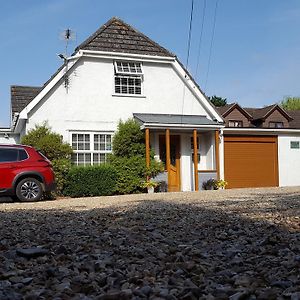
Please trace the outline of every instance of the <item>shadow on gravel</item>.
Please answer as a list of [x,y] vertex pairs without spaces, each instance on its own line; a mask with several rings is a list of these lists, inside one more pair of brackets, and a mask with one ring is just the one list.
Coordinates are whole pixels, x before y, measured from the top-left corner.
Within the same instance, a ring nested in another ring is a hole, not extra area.
[[[299,299],[300,291],[300,238],[299,231],[288,230],[286,226],[274,225],[269,222],[254,220],[243,215],[247,210],[251,214],[259,213],[264,214],[271,208],[293,216],[299,208],[299,199],[294,195],[278,196],[268,195],[268,201],[262,200],[263,195],[255,195],[247,200],[230,199],[222,206],[220,201],[213,210],[196,204],[183,204],[159,200],[151,201],[143,200],[127,207],[114,207],[102,209],[83,210],[83,207],[73,211],[59,210],[20,210],[0,212],[0,299],[45,299],[52,298],[93,299],[151,299],[157,297],[161,299],[230,299],[285,299]],[[50,251],[47,255],[29,259],[18,256],[15,250],[19,248],[29,248],[40,246]],[[265,203],[258,209],[252,205],[263,202]],[[223,209],[228,203],[228,209]]]

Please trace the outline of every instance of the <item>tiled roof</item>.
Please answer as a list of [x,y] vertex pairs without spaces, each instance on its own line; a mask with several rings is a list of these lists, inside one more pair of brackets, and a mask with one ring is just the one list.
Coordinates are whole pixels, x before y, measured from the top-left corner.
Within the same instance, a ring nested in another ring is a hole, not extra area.
[[173,57],[175,56],[166,49],[156,43],[149,38],[120,19],[115,17],[114,17],[102,26],[92,35],[74,50],[76,51],[81,50],[107,51],[112,52],[118,52],[138,54],[161,56],[168,56]]
[[223,106],[219,107],[215,107],[216,110],[222,115],[224,114],[233,107],[236,103],[229,103],[231,104],[227,104]]
[[290,128],[295,128],[300,129],[300,110],[286,110],[286,111],[293,120],[292,119],[289,123]]
[[22,86],[17,86],[13,85],[15,86],[11,86],[11,103],[12,117],[13,117],[15,113],[19,113],[35,98],[42,89],[42,87]]
[[244,108],[244,110],[248,112],[252,116],[254,120],[262,119],[278,104],[274,104],[261,108]]

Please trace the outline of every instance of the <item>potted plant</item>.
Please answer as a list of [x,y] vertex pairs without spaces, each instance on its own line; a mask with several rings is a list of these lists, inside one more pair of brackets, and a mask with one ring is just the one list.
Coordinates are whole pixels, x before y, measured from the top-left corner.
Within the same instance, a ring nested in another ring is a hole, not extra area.
[[220,179],[220,180],[215,181],[215,187],[218,189],[225,189],[225,188],[228,184],[229,183],[224,180]]
[[154,193],[154,189],[159,185],[159,183],[153,180],[146,180],[148,181],[144,181],[141,186],[143,187],[141,188],[147,188],[148,193]]
[[211,178],[211,179],[208,180],[202,183],[204,184],[202,185],[204,190],[212,190],[217,189],[216,186],[216,180]]

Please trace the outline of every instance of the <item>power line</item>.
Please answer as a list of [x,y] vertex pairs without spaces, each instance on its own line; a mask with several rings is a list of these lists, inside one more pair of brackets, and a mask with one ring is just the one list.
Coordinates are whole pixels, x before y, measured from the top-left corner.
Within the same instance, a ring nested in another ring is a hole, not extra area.
[[[192,28],[193,16],[194,4],[194,0],[192,0],[191,5],[190,19],[189,24],[188,42],[187,51],[186,69],[187,71],[189,60],[190,52],[191,40]],[[181,120],[181,124],[183,121],[183,113],[184,109],[185,95],[185,81],[183,87],[182,104],[182,109]]]
[[190,21],[189,26],[188,43],[187,50],[187,54],[186,69],[188,68],[189,59],[190,53],[191,40],[192,28],[193,16],[194,4],[194,0],[192,0],[191,6]]
[[202,19],[201,30],[199,41],[198,50],[197,62],[196,67],[195,77],[196,81],[198,79],[198,75],[199,67],[200,57],[202,42],[203,33],[205,17],[206,9],[206,0],[204,0],[203,9]]
[[205,88],[206,90],[208,80],[209,70],[210,72],[211,57],[213,44],[215,32],[216,22],[217,16],[217,12],[218,4],[219,0],[216,0],[216,2],[214,14],[213,28],[211,41],[209,54],[208,65],[206,76],[205,84]]

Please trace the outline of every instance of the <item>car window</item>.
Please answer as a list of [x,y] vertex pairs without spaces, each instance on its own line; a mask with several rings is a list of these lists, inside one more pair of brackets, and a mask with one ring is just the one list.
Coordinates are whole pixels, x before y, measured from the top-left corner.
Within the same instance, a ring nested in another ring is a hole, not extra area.
[[19,152],[19,161],[26,160],[28,157],[27,153],[24,149],[20,149]]
[[1,149],[0,150],[0,163],[3,162],[14,162],[18,161],[18,149],[14,149],[5,148]]

